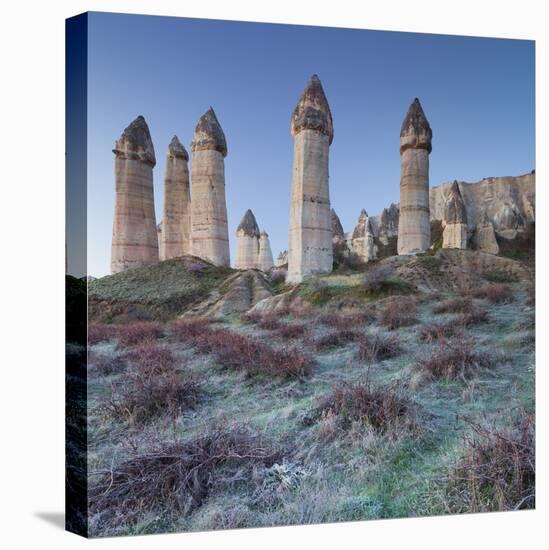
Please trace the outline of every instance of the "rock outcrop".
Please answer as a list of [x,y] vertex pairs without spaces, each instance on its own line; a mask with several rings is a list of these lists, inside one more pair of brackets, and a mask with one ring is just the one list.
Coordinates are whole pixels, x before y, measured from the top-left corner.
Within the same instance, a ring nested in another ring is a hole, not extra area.
[[255,216],[249,208],[244,215],[236,231],[237,241],[237,245],[235,265],[235,269],[256,269],[258,266],[260,231]]
[[379,219],[377,235],[379,239],[384,245],[388,245],[391,238],[398,237],[398,233],[400,210],[398,205],[392,202],[389,208],[384,208],[379,217]]
[[361,261],[366,262],[376,258],[376,254],[374,240],[374,231],[366,210],[362,209],[358,219],[358,221],[352,235],[352,251]]
[[410,106],[401,128],[400,139],[401,172],[400,187],[400,212],[398,242],[398,254],[413,254],[426,251],[430,245],[429,187],[429,155],[432,149],[432,131],[418,99],[417,97]]
[[331,112],[320,81],[314,74],[306,87],[293,112],[291,119],[291,133],[294,138],[294,153],[289,232],[288,275],[287,282],[298,283],[305,278],[316,273],[330,273],[333,266],[332,234],[328,175],[329,149],[333,139],[333,125]]
[[113,225],[111,259],[111,272],[114,274],[129,268],[139,267],[159,262],[158,239],[154,204],[153,169],[156,163],[154,148],[149,129],[143,116],[138,116],[124,131],[112,150],[115,155],[115,178],[116,186],[115,209]]
[[257,264],[258,269],[264,272],[270,271],[274,266],[273,257],[268,234],[264,231],[261,231],[260,235],[259,244],[259,254]]
[[187,151],[175,135],[169,144],[166,161],[164,185],[164,199],[162,228],[160,242],[160,260],[166,260],[190,254],[190,192],[188,163],[189,157]]
[[182,317],[198,317],[217,318],[224,319],[228,315],[244,313],[261,301],[274,295],[264,274],[253,270],[240,272],[234,274],[219,288],[214,290],[206,299],[193,307],[186,312]]
[[337,214],[333,208],[331,210],[332,241],[334,245],[342,243],[345,243],[345,233],[343,227],[339,218]]
[[443,224],[443,248],[450,248],[467,249],[468,235],[467,216],[465,206],[457,180],[451,184],[449,195],[445,204]]

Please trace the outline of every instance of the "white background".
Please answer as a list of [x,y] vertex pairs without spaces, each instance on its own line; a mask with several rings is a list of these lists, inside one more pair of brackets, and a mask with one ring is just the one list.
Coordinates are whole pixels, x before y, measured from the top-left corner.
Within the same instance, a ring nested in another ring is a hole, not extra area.
[[[537,548],[546,544],[543,534],[548,532],[547,477],[547,337],[546,317],[547,303],[547,201],[549,68],[548,20],[543,1],[398,1],[354,2],[343,0],[327,3],[307,1],[246,2],[237,0],[188,2],[163,0],[27,1],[3,1],[0,18],[0,222],[1,226],[0,273],[0,423],[0,543],[5,548],[82,548],[85,544],[107,548],[181,547],[198,548],[339,548],[349,547],[458,548]],[[536,511],[358,523],[95,540],[88,542],[62,530],[64,499],[64,55],[64,18],[89,10],[140,13],[455,34],[536,39],[537,153],[537,310],[537,399],[538,483]]]

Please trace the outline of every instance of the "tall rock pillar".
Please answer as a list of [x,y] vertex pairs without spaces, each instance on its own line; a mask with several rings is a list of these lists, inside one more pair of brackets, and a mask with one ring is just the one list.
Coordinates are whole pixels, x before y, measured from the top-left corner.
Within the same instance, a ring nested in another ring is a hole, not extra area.
[[320,81],[314,74],[306,87],[293,112],[291,120],[291,133],[294,138],[294,155],[290,215],[288,265],[288,282],[297,283],[314,273],[328,273],[332,271],[333,265],[332,235],[329,188],[329,148],[333,139],[333,125],[331,112]]
[[398,230],[398,255],[425,252],[430,247],[429,184],[429,155],[432,149],[432,131],[418,99],[414,99],[403,122],[400,134],[401,177],[400,182],[400,216]]
[[126,269],[155,263],[159,261],[158,241],[154,203],[153,168],[156,163],[154,148],[148,127],[143,117],[139,116],[126,128],[113,149],[115,156],[115,182],[116,187],[115,208],[112,237],[111,262],[111,272],[116,273]]
[[468,236],[467,215],[465,205],[457,181],[454,181],[450,188],[450,192],[445,205],[444,214],[443,244],[442,245],[443,248],[451,248],[466,249]]
[[362,209],[352,236],[352,249],[361,261],[366,262],[375,259],[376,253],[374,241],[374,232],[367,213],[364,209]]
[[261,231],[260,236],[259,244],[258,269],[264,272],[267,272],[273,268],[274,264],[273,257],[268,234],[264,231]]
[[227,148],[225,136],[212,107],[201,117],[196,127],[191,149],[193,154],[191,176],[192,193],[191,210],[191,231],[192,251],[194,255],[207,260],[218,266],[230,266],[230,258],[225,191],[224,159],[227,154]]
[[188,163],[189,157],[187,151],[175,135],[169,144],[166,162],[164,185],[164,196],[163,217],[160,244],[160,260],[166,260],[182,256],[190,253],[190,196]]
[[259,246],[260,232],[256,219],[252,211],[248,209],[242,219],[236,231],[237,241],[236,259],[234,267],[237,269],[256,269],[258,266]]

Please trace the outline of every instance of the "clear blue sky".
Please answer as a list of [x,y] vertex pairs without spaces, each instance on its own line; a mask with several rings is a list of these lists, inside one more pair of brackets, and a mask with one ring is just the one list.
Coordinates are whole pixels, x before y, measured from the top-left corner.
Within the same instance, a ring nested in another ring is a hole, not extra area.
[[274,256],[287,245],[293,143],[290,134],[290,115],[311,74],[318,73],[333,113],[334,139],[330,153],[330,197],[346,231],[352,230],[362,207],[372,216],[399,199],[399,128],[413,97],[419,97],[433,130],[430,178],[432,187],[449,180],[477,181],[486,176],[520,175],[535,168],[534,123],[534,41],[527,41],[296,26],[92,13],[89,18],[88,166],[88,272],[98,277],[109,273],[114,198],[114,156],[110,149],[125,127],[141,113],[150,127],[157,158],[154,181],[157,222],[162,218],[164,159],[170,138],[176,133],[188,150],[197,120],[212,105],[226,134],[229,152],[225,160],[228,215],[232,262],[235,255],[235,230],[247,207],[253,210],[261,228],[269,233]]

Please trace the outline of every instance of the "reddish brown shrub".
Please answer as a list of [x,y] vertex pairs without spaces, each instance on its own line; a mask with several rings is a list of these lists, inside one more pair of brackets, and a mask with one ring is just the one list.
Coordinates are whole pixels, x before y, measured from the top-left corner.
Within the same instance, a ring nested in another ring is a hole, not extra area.
[[164,442],[153,442],[144,450],[130,449],[130,457],[110,470],[101,474],[90,489],[90,507],[93,514],[109,510],[108,521],[115,522],[130,520],[145,512],[155,511],[186,515],[202,504],[212,486],[220,484],[233,484],[252,477],[253,469],[260,465],[269,467],[279,459],[280,453],[274,451],[258,436],[240,428],[229,429],[215,426],[206,433],[186,441]]
[[421,327],[418,334],[420,340],[428,342],[432,342],[446,339],[454,335],[457,330],[461,328],[461,322],[454,320],[443,323],[439,323],[433,322]]
[[107,324],[88,324],[88,344],[91,345],[112,340],[116,338],[116,326]]
[[156,416],[167,414],[173,418],[177,417],[182,408],[190,407],[195,404],[198,392],[198,386],[184,371],[175,369],[175,359],[170,350],[152,343],[146,343],[134,349],[126,354],[129,365],[123,380],[119,380],[113,384],[111,394],[103,404],[103,408],[112,416],[129,420],[133,423],[143,423]]
[[186,343],[190,343],[199,338],[205,333],[211,329],[208,321],[201,319],[180,319],[171,323],[170,327],[170,331],[175,340]]
[[316,418],[329,414],[337,415],[339,423],[343,428],[349,428],[354,422],[366,423],[380,433],[394,432],[398,430],[412,431],[418,428],[416,407],[412,400],[404,396],[394,389],[386,387],[373,388],[367,383],[359,383],[357,384],[349,384],[337,387],[330,393],[322,398],[316,410]]
[[385,336],[377,334],[369,335],[363,335],[359,338],[358,343],[357,358],[361,361],[371,363],[394,357],[399,355],[402,353],[402,349],[399,343],[398,339],[395,335],[389,336]]
[[356,341],[359,337],[359,333],[348,330],[339,330],[320,337],[315,341],[315,347],[318,351],[322,351],[337,347],[340,347]]
[[514,300],[512,289],[508,285],[502,284],[493,284],[487,285],[472,291],[472,295],[476,298],[485,299],[494,304],[509,303]]
[[472,433],[464,438],[463,452],[450,471],[447,481],[448,502],[454,512],[479,512],[513,510],[529,508],[535,508],[535,416],[522,412],[510,427],[498,427],[494,424],[486,426],[471,423]]
[[433,313],[437,314],[450,313],[462,313],[467,314],[473,311],[474,307],[473,303],[471,299],[466,297],[456,297],[456,298],[447,300],[437,305],[433,309]]
[[245,371],[249,376],[260,375],[290,377],[300,377],[305,375],[309,372],[312,362],[309,356],[295,349],[288,349],[276,350],[267,344],[255,338],[224,329],[210,329],[193,343],[199,353],[211,353],[215,355],[218,363],[225,368],[231,368]]
[[314,307],[309,303],[302,299],[303,298],[297,297],[291,304],[288,309],[291,315],[296,318],[311,318],[314,314]]
[[141,344],[152,342],[159,338],[162,334],[162,327],[160,323],[152,321],[139,321],[123,325],[119,325],[117,330],[118,340],[121,347],[129,347]]
[[90,374],[98,376],[108,376],[120,374],[125,371],[127,364],[127,359],[126,354],[122,354],[118,353],[114,354],[99,354],[91,352],[89,356],[89,362]]
[[280,328],[281,324],[278,314],[274,313],[270,313],[264,315],[257,325],[259,329],[268,330],[276,330]]
[[475,343],[473,339],[459,338],[443,341],[428,354],[421,357],[417,360],[416,367],[434,377],[440,379],[468,379],[474,377],[480,369],[491,367],[493,363],[492,357],[488,354],[484,352],[479,352],[475,350]]
[[278,331],[278,335],[285,339],[293,339],[302,337],[308,335],[309,329],[307,325],[302,323],[298,324],[282,324]]
[[260,322],[262,320],[263,316],[258,312],[245,312],[247,313],[243,313],[240,317],[241,322],[245,323],[246,324],[256,324]]
[[399,297],[388,300],[384,308],[380,313],[379,320],[381,324],[392,330],[402,327],[409,326],[417,323],[416,312],[416,305],[414,301],[407,297]]
[[480,324],[485,323],[489,321],[488,313],[485,309],[475,306],[470,312],[459,315],[456,319],[456,323],[464,327],[467,327]]

